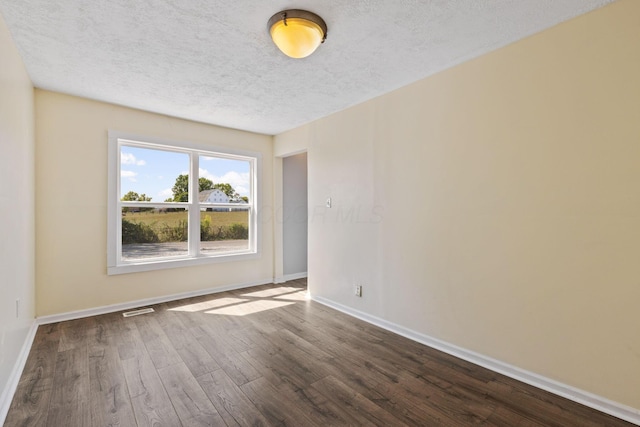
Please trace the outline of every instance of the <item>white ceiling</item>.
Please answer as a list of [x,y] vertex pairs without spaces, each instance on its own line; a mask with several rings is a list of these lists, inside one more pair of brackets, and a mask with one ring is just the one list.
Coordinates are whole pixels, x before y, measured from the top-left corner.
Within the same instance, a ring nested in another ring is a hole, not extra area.
[[[207,123],[268,134],[277,134],[395,89],[532,34],[613,1],[607,0],[299,0],[73,0],[0,0],[0,10],[20,51],[34,85],[41,88]],[[299,60],[290,59],[279,52],[269,38],[265,24],[273,14],[287,8],[307,9],[321,15],[328,25],[328,40],[310,57]]]

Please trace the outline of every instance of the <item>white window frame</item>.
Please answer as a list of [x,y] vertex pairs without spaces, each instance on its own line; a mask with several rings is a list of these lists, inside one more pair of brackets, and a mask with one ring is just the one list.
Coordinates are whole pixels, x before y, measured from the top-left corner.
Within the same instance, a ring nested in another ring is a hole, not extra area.
[[[260,257],[260,244],[259,211],[261,190],[260,183],[262,154],[258,152],[246,151],[181,141],[175,141],[110,130],[108,134],[108,199],[107,250],[107,274],[112,275],[232,261],[255,259]],[[189,154],[189,202],[121,202],[121,169],[120,150],[121,146],[130,146],[176,152]],[[122,260],[122,207],[147,207],[160,208],[165,207],[186,208],[188,213],[188,255],[129,261]],[[217,157],[250,162],[250,187],[249,204],[223,203],[201,203],[198,198],[199,156]],[[249,209],[249,249],[241,251],[218,254],[201,254],[200,249],[200,216],[201,208],[216,207],[238,208],[240,205]]]

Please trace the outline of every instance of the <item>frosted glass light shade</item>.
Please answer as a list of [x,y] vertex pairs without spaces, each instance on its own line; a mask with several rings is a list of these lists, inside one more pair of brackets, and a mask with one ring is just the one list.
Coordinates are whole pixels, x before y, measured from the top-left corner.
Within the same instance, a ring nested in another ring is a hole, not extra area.
[[289,10],[275,14],[269,21],[268,25],[270,34],[277,47],[286,55],[293,58],[303,58],[308,56],[314,52],[321,43],[323,43],[326,37],[326,25],[320,17],[310,12],[298,10]]

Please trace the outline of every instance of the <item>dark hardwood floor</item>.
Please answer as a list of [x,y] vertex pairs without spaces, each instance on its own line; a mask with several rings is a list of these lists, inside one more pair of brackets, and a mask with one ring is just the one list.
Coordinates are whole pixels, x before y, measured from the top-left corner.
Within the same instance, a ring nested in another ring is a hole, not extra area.
[[510,426],[621,426],[630,424],[414,342],[305,299],[306,282],[302,280],[279,285],[270,285],[154,305],[155,313],[127,318],[118,313],[40,326],[4,426],[125,426],[376,426],[463,426],[472,424]]

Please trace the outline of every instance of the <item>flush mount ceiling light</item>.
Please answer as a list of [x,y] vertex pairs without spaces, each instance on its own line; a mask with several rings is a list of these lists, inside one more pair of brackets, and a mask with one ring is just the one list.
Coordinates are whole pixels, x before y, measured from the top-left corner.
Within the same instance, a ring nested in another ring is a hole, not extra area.
[[308,56],[314,52],[320,44],[325,41],[327,33],[327,26],[323,19],[319,16],[311,12],[295,9],[278,12],[268,20],[268,29],[273,40],[277,47],[286,55],[293,58],[303,58]]

